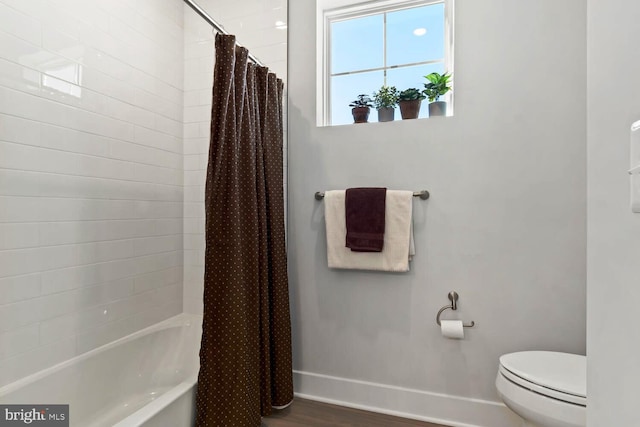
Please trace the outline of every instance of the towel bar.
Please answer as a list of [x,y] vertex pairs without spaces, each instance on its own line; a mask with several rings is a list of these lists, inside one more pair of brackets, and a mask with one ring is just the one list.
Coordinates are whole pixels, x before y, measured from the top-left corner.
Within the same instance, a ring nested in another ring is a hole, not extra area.
[[[449,300],[452,301],[450,305],[442,307],[438,312],[436,317],[436,321],[439,327],[441,324],[440,316],[446,309],[457,310],[457,303],[459,296],[457,292],[451,291],[448,295]],[[475,326],[475,322],[473,321],[469,324],[463,324],[463,328],[470,328]]]
[[[413,193],[414,198],[415,197],[420,197],[420,199],[425,200],[429,199],[430,195],[429,191],[425,190],[421,190],[423,191],[418,191]],[[314,196],[316,200],[321,200],[324,198],[325,194],[324,192],[316,192]]]

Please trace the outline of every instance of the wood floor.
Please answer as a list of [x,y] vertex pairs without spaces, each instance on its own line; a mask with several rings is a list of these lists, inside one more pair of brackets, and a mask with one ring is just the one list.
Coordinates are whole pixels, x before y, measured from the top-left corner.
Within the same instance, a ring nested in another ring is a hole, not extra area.
[[261,427],[297,427],[301,426],[308,427],[446,427],[440,425],[394,417],[386,415],[369,412],[300,399],[295,399],[292,405],[282,411],[275,411],[273,415],[263,418]]

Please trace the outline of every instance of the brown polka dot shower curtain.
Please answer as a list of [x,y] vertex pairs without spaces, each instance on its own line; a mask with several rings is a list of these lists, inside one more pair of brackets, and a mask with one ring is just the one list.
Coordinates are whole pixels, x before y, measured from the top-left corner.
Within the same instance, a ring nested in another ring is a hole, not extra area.
[[261,425],[261,415],[270,415],[272,406],[285,406],[293,399],[290,319],[285,239],[283,188],[283,132],[282,109],[283,83],[265,68],[248,62],[248,50],[236,46],[235,36],[217,35],[213,95],[210,147],[205,196],[206,218],[206,235],[203,332],[200,354],[201,366],[198,379],[196,405],[196,426],[256,427]]

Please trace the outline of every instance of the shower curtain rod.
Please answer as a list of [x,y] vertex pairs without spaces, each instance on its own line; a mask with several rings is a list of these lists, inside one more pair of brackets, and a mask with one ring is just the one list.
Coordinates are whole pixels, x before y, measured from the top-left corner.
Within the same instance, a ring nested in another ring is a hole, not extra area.
[[[192,8],[196,13],[206,21],[219,33],[227,35],[229,34],[226,30],[205,11],[196,3],[192,0],[183,0],[186,4]],[[265,66],[260,60],[250,53],[249,52],[248,56],[254,63],[260,66]]]

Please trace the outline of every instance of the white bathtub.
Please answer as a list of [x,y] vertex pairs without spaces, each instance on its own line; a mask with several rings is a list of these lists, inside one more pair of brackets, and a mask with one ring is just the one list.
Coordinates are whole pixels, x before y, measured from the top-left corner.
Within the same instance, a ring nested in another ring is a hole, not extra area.
[[193,425],[194,415],[195,389],[199,365],[198,353],[200,344],[202,316],[182,314],[172,318],[8,385],[0,389],[0,401],[4,404],[70,404],[70,426],[75,427],[102,427],[165,426],[185,427]]

